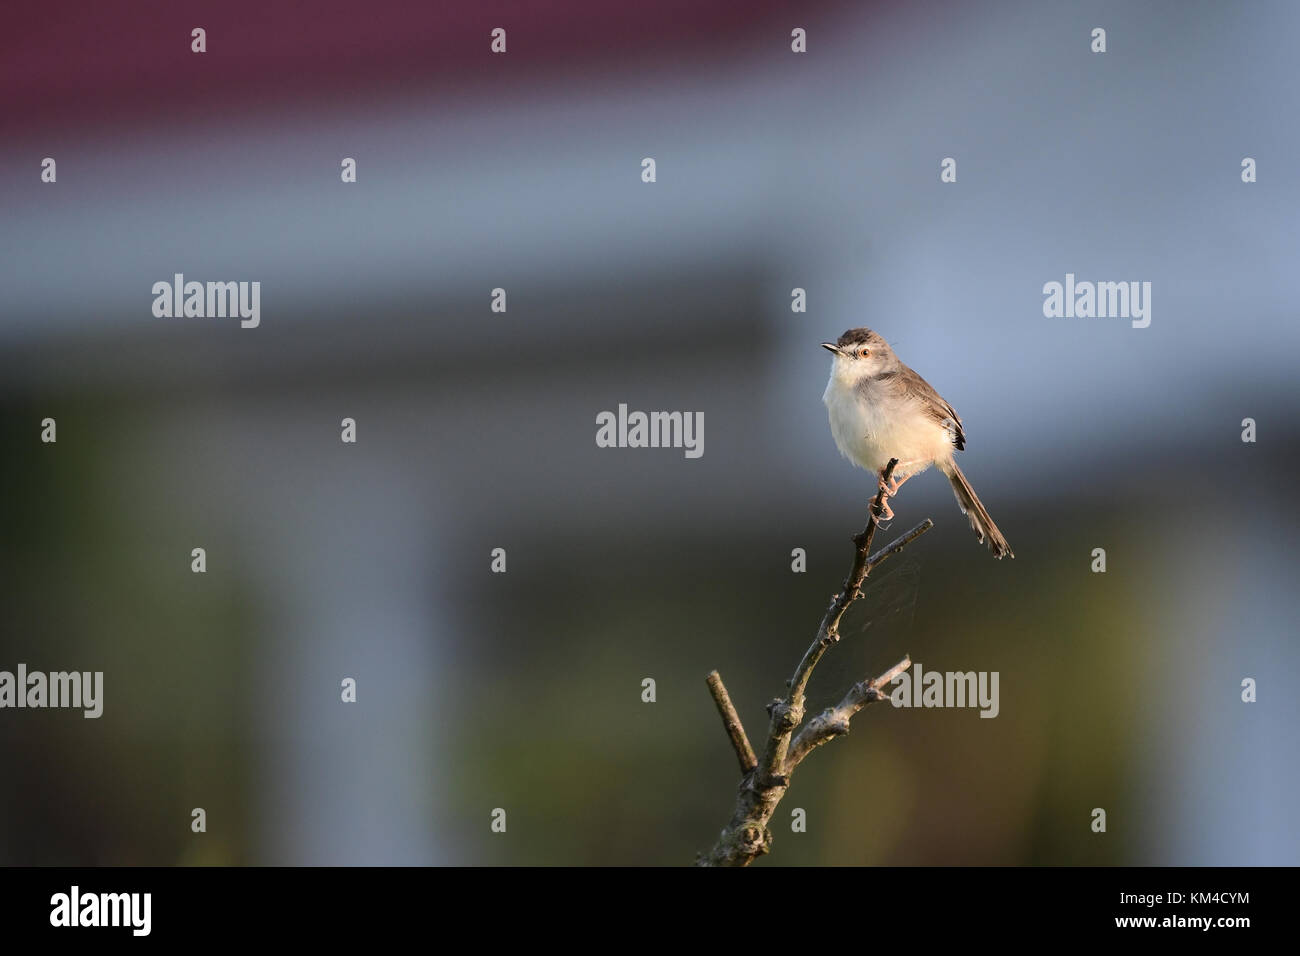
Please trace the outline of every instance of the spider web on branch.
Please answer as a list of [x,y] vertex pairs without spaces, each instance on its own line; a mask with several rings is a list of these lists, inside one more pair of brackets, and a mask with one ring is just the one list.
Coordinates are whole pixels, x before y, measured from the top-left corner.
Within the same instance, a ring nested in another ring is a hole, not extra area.
[[837,704],[852,684],[880,673],[909,652],[908,639],[911,634],[919,590],[921,564],[913,557],[891,559],[889,569],[872,573],[862,590],[862,596],[850,608],[840,626],[841,641],[834,647],[830,648],[817,667],[807,699],[807,709],[810,714]]

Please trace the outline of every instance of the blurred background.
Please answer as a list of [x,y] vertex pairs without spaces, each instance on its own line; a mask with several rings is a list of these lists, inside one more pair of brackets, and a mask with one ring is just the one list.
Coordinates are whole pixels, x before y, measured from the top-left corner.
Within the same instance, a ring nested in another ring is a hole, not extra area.
[[[963,415],[969,442],[960,462],[1017,553],[1000,563],[979,546],[937,472],[918,478],[894,501],[896,534],[930,515],[937,524],[872,592],[887,616],[861,605],[815,678],[809,706],[819,708],[908,653],[927,670],[999,671],[1001,711],[870,709],[802,766],[777,813],[771,864],[1297,864],[1296,532],[1299,181],[1285,166],[1299,154],[1296,4],[686,2],[148,3],[47,3],[10,11],[0,46],[0,669],[104,671],[104,712],[0,710],[0,864],[684,864],[709,847],[731,813],[738,770],[703,680],[718,667],[754,740],[846,571],[874,481],[837,455],[821,401],[830,359],[816,344],[860,324],[878,329]],[[151,286],[180,272],[189,279],[261,281],[261,324],[153,317]],[[704,454],[595,447],[595,415],[618,408],[704,412]],[[1043,317],[1043,283],[1078,279],[1152,282],[1151,323]],[[489,52],[492,28],[507,29],[507,54]],[[957,183],[939,183],[942,158],[957,159]],[[491,549],[506,548],[508,573],[490,573]],[[191,28],[207,30],[207,53],[190,52]],[[340,442],[342,418],[357,420],[357,444]],[[1090,52],[1092,28],[1107,29],[1107,53]],[[42,158],[57,159],[57,183],[40,182]],[[340,182],[342,158],[357,159],[357,183]],[[207,549],[207,573],[190,572],[192,548]],[[1244,677],[1258,681],[1258,703],[1240,702]],[[342,678],[356,678],[357,703],[340,702]],[[207,810],[207,833],[190,832],[192,808]],[[791,312],[792,288],[807,289],[807,313]],[[489,310],[494,287],[507,289],[508,312]],[[57,444],[40,442],[45,417],[57,419]],[[1239,178],[1245,156],[1257,159],[1259,182]],[[790,51],[793,28],[806,29],[808,53]],[[789,832],[794,808],[807,811],[807,833]],[[641,182],[642,158],[656,159],[657,183]],[[507,810],[507,833],[490,832],[493,809]]]

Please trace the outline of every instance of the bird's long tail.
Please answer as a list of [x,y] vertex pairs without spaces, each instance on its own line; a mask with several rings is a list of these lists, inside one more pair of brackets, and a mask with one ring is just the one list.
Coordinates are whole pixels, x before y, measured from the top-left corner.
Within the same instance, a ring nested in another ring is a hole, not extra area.
[[1005,556],[1015,557],[1008,543],[997,527],[962,471],[955,462],[950,465],[951,471],[947,473],[960,509],[968,518],[981,543],[986,543],[995,557],[1000,559]]

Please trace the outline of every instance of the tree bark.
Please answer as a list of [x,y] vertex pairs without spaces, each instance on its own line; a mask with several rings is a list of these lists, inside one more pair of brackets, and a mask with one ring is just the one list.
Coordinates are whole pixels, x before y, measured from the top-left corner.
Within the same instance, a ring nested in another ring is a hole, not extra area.
[[711,850],[697,858],[697,866],[745,866],[771,849],[772,835],[768,823],[790,784],[791,773],[814,748],[848,732],[851,718],[866,705],[889,696],[886,687],[912,664],[908,656],[876,678],[855,684],[836,707],[829,708],[803,725],[806,690],[815,667],[827,649],[841,638],[838,629],[845,612],[861,595],[861,586],[872,570],[934,526],[928,518],[872,556],[870,549],[884,506],[884,487],[898,462],[893,458],[881,474],[881,487],[871,505],[867,525],[853,539],[856,548],[852,566],[840,592],[833,597],[812,642],[797,665],[786,696],[772,701],[767,708],[771,721],[761,757],[755,757],[739,717],[716,670],[708,676],[709,687],[741,765],[742,776],[731,818]]

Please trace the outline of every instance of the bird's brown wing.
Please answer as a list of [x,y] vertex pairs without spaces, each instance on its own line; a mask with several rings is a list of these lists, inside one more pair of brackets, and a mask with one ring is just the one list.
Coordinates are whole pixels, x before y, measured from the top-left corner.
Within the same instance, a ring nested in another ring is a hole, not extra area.
[[924,378],[909,367],[903,366],[899,376],[899,385],[905,399],[916,402],[922,406],[926,414],[948,430],[952,441],[958,450],[964,450],[965,436],[961,420],[955,411]]

